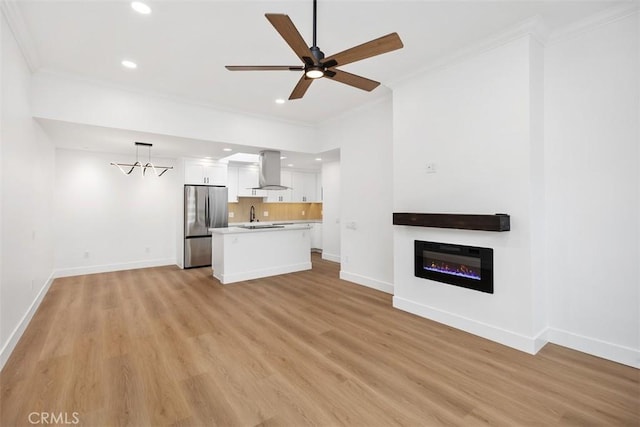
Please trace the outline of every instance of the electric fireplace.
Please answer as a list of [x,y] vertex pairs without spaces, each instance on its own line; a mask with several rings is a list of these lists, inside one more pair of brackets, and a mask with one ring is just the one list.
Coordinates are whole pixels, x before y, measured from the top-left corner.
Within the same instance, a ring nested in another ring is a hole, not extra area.
[[415,240],[415,276],[488,293],[493,293],[493,249],[444,243],[420,241]]

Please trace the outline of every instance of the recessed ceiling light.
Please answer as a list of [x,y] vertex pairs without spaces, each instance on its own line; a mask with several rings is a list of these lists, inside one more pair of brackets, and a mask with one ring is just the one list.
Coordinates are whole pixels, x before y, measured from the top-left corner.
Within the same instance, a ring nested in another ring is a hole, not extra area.
[[315,158],[316,161],[322,161],[322,158]]
[[283,160],[287,158],[286,156],[281,156],[280,159]]
[[227,152],[231,152],[233,150],[230,148],[223,148],[223,151]]
[[131,7],[136,11],[139,13],[144,14],[150,14],[151,12],[151,8],[147,5],[144,3],[137,1],[135,1],[131,3]]
[[289,167],[293,167],[295,165],[291,164],[286,165]]
[[130,69],[135,69],[137,68],[137,64],[129,60],[124,60],[121,62],[122,66],[123,66]]
[[279,98],[275,100],[275,103],[280,104],[284,104],[285,102],[285,100],[281,98]]

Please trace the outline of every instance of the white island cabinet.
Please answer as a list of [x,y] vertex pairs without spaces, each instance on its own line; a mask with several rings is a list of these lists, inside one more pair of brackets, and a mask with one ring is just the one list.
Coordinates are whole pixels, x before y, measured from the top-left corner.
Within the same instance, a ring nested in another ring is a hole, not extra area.
[[251,229],[238,227],[212,228],[212,260],[213,276],[223,284],[312,269],[310,253],[311,243],[310,244],[311,230],[309,224],[295,224],[272,228],[261,228]]

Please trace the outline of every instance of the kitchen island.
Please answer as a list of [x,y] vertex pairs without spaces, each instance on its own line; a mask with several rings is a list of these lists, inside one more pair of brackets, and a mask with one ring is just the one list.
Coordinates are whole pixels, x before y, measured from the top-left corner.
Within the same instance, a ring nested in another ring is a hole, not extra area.
[[251,225],[211,229],[212,235],[212,260],[213,276],[224,284],[311,269],[310,238],[310,226],[306,224],[272,225],[263,224]]

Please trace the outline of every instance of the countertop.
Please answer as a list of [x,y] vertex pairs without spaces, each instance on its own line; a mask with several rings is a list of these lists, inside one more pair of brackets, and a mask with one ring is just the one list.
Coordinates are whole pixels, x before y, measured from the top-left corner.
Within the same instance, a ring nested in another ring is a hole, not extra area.
[[323,220],[319,219],[314,219],[312,220],[290,220],[268,221],[259,221],[251,222],[247,221],[231,222],[228,223],[228,227],[240,226],[241,225],[272,224],[277,225],[288,224],[286,225],[293,224],[304,224],[319,223],[323,223]]
[[[294,223],[291,221],[282,227],[272,228],[263,228],[251,229],[238,227],[246,223],[235,223],[238,225],[229,224],[229,227],[217,228],[208,229],[214,234],[226,235],[227,234],[240,234],[264,232],[275,232],[282,231],[301,230],[310,229],[309,220],[301,223]],[[279,225],[276,223],[264,223],[261,222],[257,223],[251,223],[251,225],[265,225],[274,224]]]

